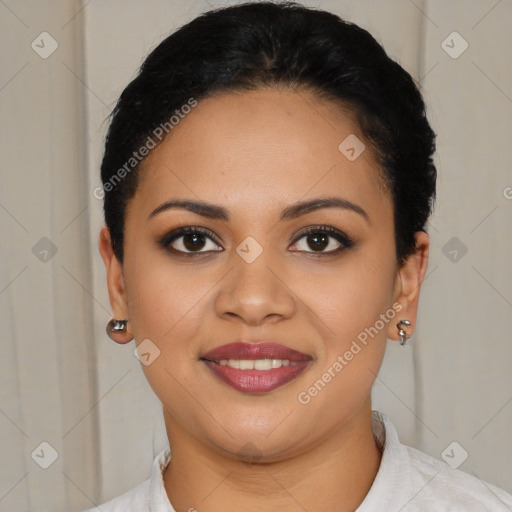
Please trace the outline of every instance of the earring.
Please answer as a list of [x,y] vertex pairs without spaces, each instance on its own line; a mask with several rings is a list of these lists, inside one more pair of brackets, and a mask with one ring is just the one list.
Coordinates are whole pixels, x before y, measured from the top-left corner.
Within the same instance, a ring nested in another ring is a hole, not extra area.
[[127,343],[131,341],[132,337],[126,339],[127,327],[128,319],[117,320],[112,318],[107,324],[106,328],[106,332],[109,337],[114,341],[122,344]]
[[400,338],[400,345],[405,345],[406,341],[409,337],[406,332],[402,327],[402,325],[409,326],[412,324],[409,320],[400,320],[396,325],[398,329],[398,334]]
[[110,331],[110,333],[119,333],[126,332],[127,328],[127,324],[128,320],[126,319],[120,320],[112,319],[108,322],[107,327],[107,335]]

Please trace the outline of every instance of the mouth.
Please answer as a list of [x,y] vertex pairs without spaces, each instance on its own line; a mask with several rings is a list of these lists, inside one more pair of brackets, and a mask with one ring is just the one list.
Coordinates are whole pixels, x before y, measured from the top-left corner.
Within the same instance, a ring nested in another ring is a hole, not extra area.
[[212,372],[217,378],[237,390],[246,393],[263,393],[271,391],[297,378],[309,365],[312,361],[311,356],[276,343],[264,343],[252,344],[240,342],[236,342],[217,347],[199,358]]

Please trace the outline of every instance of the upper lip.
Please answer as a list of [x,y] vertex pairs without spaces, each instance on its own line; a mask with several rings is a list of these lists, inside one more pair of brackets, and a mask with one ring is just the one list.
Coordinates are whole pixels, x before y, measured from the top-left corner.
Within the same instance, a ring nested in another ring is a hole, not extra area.
[[311,360],[311,356],[277,343],[271,342],[245,343],[247,342],[233,342],[215,348],[202,355],[201,359],[216,361],[234,359],[252,360],[263,359],[277,359],[301,362]]

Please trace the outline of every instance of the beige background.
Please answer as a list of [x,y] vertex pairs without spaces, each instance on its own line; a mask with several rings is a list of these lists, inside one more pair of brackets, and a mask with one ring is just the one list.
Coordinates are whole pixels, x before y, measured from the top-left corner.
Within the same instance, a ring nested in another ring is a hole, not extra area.
[[[2,149],[0,192],[0,309],[2,332],[0,367],[0,511],[78,511],[122,493],[147,478],[154,454],[166,444],[159,404],[144,379],[131,344],[121,347],[108,340],[103,329],[110,316],[103,264],[96,249],[97,236],[102,223],[102,205],[91,193],[99,184],[99,170],[106,119],[123,87],[132,79],[147,53],[175,28],[211,7],[235,2],[179,0],[124,1],[4,0],[0,2],[1,71],[0,86]],[[438,134],[438,204],[430,226],[432,245],[429,273],[423,289],[419,326],[408,349],[391,342],[374,389],[374,407],[393,419],[402,441],[440,458],[444,449],[455,440],[470,454],[460,468],[512,493],[512,337],[512,240],[511,234],[512,202],[512,79],[510,66],[512,3],[507,0],[387,0],[319,0],[303,3],[332,11],[367,28],[422,85],[432,125]],[[457,59],[447,55],[441,43],[455,30],[470,44]],[[45,60],[30,47],[34,39],[42,53],[51,47],[44,30],[58,42],[58,49]],[[50,462],[53,451],[41,442],[48,442],[58,457],[47,470],[37,465]],[[468,250],[461,258],[462,243]]]

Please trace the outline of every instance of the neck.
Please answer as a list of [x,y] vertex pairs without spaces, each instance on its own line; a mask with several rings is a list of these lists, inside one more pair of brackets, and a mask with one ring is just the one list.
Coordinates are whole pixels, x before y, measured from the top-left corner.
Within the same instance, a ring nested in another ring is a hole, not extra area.
[[264,510],[279,510],[283,512],[330,510],[341,512],[354,511],[362,502],[372,486],[380,464],[381,454],[373,436],[371,420],[371,405],[369,397],[363,407],[350,420],[313,448],[292,458],[276,462],[251,464],[220,455],[182,429],[172,417],[166,416],[166,423],[172,454],[171,461],[164,474],[164,484],[171,503],[177,512],[196,510],[200,512],[211,512],[228,509],[250,512]]

